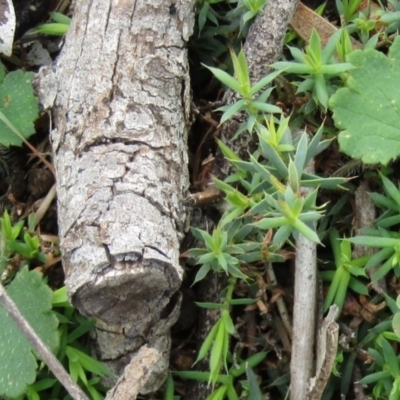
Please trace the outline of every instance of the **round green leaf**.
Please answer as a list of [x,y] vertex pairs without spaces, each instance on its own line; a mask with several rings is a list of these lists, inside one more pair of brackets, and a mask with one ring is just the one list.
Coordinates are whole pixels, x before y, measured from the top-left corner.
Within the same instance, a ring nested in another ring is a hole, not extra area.
[[[0,394],[13,398],[20,396],[26,391],[26,386],[35,382],[37,364],[30,344],[23,334],[5,310],[0,305]],[[59,338],[57,330],[58,322],[57,318],[51,310],[52,304],[52,291],[43,281],[39,274],[26,268],[19,272],[8,288],[7,292],[32,327],[50,349],[55,352],[59,343]]]
[[8,74],[4,79],[0,87],[0,144],[7,147],[11,145],[21,146],[22,140],[18,137],[14,131],[17,130],[25,139],[31,136],[35,132],[34,123],[38,116],[38,101],[34,95],[31,83],[33,74],[18,70]]
[[400,126],[399,122],[400,104],[399,78],[400,74],[400,37],[396,37],[387,56],[377,50],[357,51],[349,55],[349,62],[356,67],[348,72],[349,76],[346,88],[339,89],[330,99],[329,106],[333,111],[333,118],[336,126],[343,131],[339,135],[339,142],[341,151],[356,159],[360,159],[367,164],[374,164],[379,163],[386,165],[390,160],[395,159],[400,155]]

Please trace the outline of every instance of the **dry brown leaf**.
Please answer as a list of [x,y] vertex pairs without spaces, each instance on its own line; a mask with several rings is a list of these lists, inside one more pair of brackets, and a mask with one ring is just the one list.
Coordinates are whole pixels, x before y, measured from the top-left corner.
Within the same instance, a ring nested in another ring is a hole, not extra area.
[[368,300],[364,295],[360,295],[359,298],[360,303],[364,308],[366,311],[372,314],[375,314],[386,307],[386,302],[384,301],[378,304],[374,304],[368,301]]
[[[329,39],[338,29],[337,27],[321,16],[316,13],[311,9],[304,5],[300,1],[290,23],[292,27],[301,38],[308,43],[313,29],[314,27],[320,36],[322,45],[325,46]],[[362,49],[362,44],[353,38],[351,40],[354,49]]]

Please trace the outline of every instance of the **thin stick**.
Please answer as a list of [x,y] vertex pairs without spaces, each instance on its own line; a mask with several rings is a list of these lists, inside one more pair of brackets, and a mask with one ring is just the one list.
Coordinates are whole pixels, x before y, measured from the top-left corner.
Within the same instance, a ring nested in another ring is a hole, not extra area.
[[56,195],[56,184],[54,184],[44,199],[36,212],[36,226],[38,225],[48,210],[50,206]]
[[0,303],[8,313],[40,356],[42,360],[46,363],[55,376],[68,392],[74,400],[90,400],[81,389],[71,378],[62,365],[43,342],[20,312],[12,299],[8,295],[3,286],[0,283]]
[[[277,303],[277,307],[281,317],[282,321],[283,324],[289,336],[292,337],[292,328],[289,317],[289,313],[288,313],[286,305],[282,297],[279,297],[276,302]],[[269,283],[273,285],[273,286],[277,286],[277,281],[272,264],[272,263],[267,262],[269,263],[266,263],[266,272]]]
[[0,111],[0,120],[4,122],[8,127],[10,129],[11,129],[18,138],[23,141],[24,144],[44,163],[51,172],[55,175],[55,171],[53,166],[31,145],[20,133],[4,114]]
[[[310,241],[301,234],[296,242],[295,273],[294,304],[293,315],[293,329],[292,356],[290,369],[291,379],[291,400],[306,400],[308,393],[310,381],[314,371],[314,356],[313,352],[315,337],[316,311],[317,277],[316,252],[316,243]],[[305,197],[313,189],[302,187],[301,190]],[[304,172],[313,173],[314,169],[313,165],[308,165]]]

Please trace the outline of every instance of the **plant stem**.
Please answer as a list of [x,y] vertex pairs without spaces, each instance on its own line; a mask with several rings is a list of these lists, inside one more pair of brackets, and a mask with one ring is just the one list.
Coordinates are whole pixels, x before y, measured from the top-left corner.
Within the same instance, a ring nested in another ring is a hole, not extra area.
[[223,305],[224,303],[224,308],[229,310],[230,306],[230,302],[232,298],[233,292],[234,289],[237,281],[237,278],[233,277],[230,277],[228,281],[228,285],[226,295],[225,294]]

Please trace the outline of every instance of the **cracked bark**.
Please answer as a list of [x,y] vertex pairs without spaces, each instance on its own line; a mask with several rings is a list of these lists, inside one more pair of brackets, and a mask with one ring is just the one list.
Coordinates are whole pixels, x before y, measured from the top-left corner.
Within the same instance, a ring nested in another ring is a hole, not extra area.
[[177,317],[180,301],[178,296],[173,297],[182,280],[182,270],[178,261],[180,241],[186,228],[186,213],[181,201],[188,189],[186,138],[189,127],[190,88],[185,44],[192,32],[194,0],[174,0],[175,8],[172,13],[170,0],[89,0],[77,2],[74,19],[57,63],[55,84],[58,90],[53,111],[55,128],[51,135],[56,170],[60,237],[64,269],[70,298],[80,312],[97,319],[96,342],[100,358],[108,361],[119,376],[127,363],[131,362],[119,384],[125,383],[126,399],[135,399],[138,393],[154,392],[162,383],[167,372],[170,341],[169,328]]

